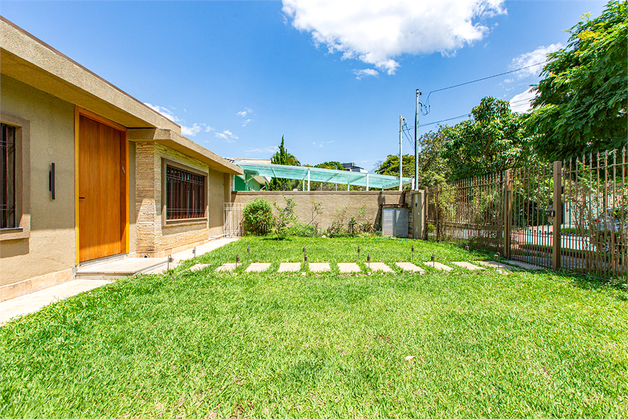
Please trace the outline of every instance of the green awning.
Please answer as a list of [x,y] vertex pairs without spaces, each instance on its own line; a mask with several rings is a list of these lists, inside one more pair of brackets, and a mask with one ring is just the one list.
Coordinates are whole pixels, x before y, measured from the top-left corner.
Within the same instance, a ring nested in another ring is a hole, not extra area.
[[[319,168],[270,164],[236,163],[248,176],[259,176],[275,178],[301,180],[306,181],[342,184],[360,186],[372,188],[385,189],[399,186],[399,177],[389,176],[370,173],[363,173]],[[412,182],[412,179],[403,177],[402,182],[404,185]]]

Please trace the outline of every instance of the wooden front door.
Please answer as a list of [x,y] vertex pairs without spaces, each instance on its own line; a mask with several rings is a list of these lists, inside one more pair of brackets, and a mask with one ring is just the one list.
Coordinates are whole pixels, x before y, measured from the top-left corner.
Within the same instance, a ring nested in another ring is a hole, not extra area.
[[80,262],[126,252],[126,172],[126,140],[124,132],[79,114],[78,161],[78,239],[79,245],[78,258]]

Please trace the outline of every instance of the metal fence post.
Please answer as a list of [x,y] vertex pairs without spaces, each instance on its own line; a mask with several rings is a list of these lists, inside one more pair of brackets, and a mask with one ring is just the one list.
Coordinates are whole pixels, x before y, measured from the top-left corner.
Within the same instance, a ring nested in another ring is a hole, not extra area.
[[439,242],[440,240],[440,210],[441,186],[437,184],[437,190],[435,198],[435,202],[436,224],[436,241]]
[[511,170],[505,171],[503,192],[504,202],[503,212],[504,216],[503,225],[503,254],[505,258],[510,259],[511,257],[511,234],[512,212],[512,179]]
[[554,212],[553,231],[553,241],[552,268],[558,271],[561,267],[561,233],[562,217],[563,213],[562,208],[562,161],[555,161],[553,165],[553,208]]

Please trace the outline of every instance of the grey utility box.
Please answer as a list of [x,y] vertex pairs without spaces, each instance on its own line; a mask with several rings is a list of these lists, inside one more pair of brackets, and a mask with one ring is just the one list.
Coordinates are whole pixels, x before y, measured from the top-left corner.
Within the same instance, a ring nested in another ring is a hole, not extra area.
[[391,236],[404,238],[408,237],[408,208],[382,208],[382,236],[387,237],[391,237]]

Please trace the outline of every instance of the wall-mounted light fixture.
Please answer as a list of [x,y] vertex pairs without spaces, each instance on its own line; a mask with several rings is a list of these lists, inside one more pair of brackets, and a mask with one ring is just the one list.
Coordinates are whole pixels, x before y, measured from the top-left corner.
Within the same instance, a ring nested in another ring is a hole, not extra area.
[[51,168],[49,172],[49,190],[51,194],[51,200],[55,200],[56,195],[55,186],[55,163],[51,163]]

